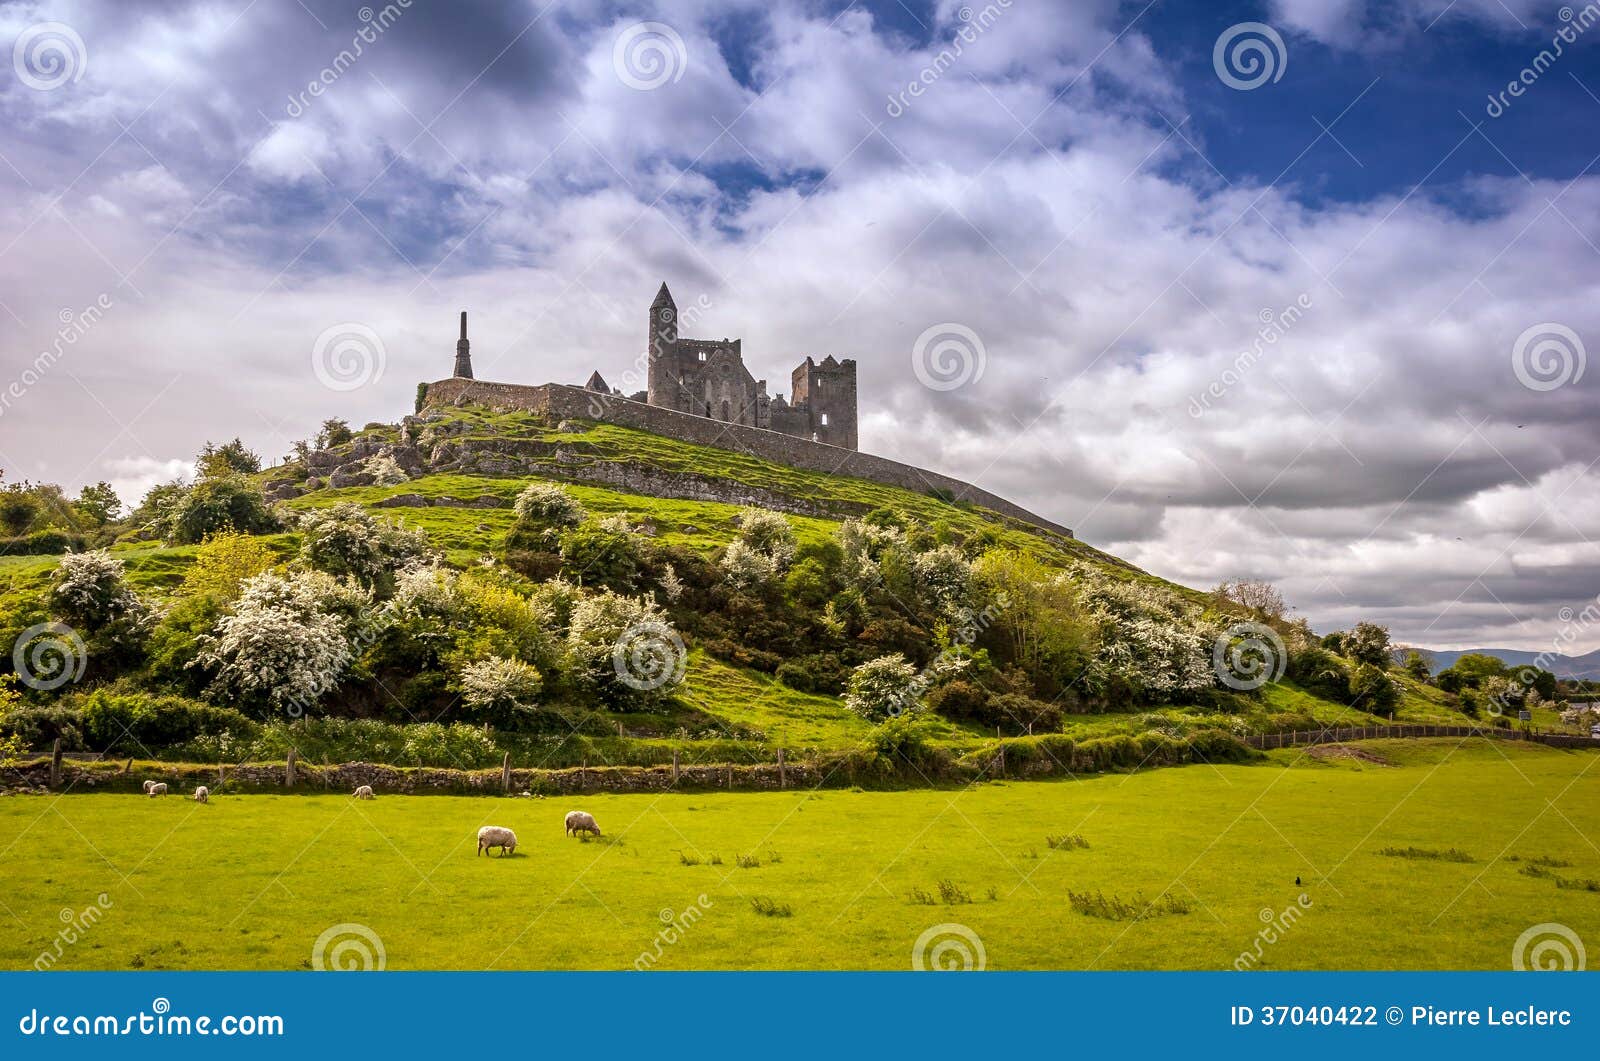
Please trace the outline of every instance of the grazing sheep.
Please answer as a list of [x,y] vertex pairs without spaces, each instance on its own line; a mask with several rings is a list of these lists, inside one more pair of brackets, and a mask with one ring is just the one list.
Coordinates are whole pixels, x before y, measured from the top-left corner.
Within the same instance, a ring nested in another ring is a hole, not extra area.
[[483,826],[478,833],[478,854],[483,854],[490,847],[501,847],[502,856],[513,853],[518,842],[512,829],[495,826]]
[[157,782],[150,780],[145,780],[142,785],[143,792],[148,795],[153,787]]
[[209,791],[208,787],[203,785],[196,788],[193,797],[196,802],[201,803],[207,803],[209,799]]
[[153,798],[166,795],[168,791],[168,785],[165,783],[150,783],[148,790],[149,797]]
[[373,788],[368,785],[364,785],[357,788],[352,795],[357,799],[369,800],[374,798]]
[[572,811],[567,814],[565,818],[566,835],[570,836],[585,832],[590,833],[597,837],[602,836],[601,831],[592,815],[582,811]]

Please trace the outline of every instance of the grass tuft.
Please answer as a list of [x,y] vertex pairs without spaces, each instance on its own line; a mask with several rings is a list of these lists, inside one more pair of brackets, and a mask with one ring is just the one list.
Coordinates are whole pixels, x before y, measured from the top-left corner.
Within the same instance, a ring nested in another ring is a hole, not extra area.
[[953,905],[971,903],[972,901],[970,894],[960,887],[952,880],[947,878],[940,881],[938,887],[941,899],[947,905]]
[[1429,860],[1459,863],[1473,863],[1477,861],[1472,855],[1454,847],[1443,850],[1427,849],[1415,847],[1400,848],[1391,846],[1380,849],[1379,854],[1388,857],[1416,860]]
[[786,903],[780,903],[769,897],[763,896],[753,896],[750,900],[750,905],[754,912],[762,916],[787,918],[792,916],[792,907]]
[[1071,906],[1078,912],[1087,916],[1114,921],[1139,921],[1167,915],[1184,915],[1191,912],[1192,904],[1178,896],[1169,893],[1149,902],[1145,901],[1141,892],[1131,903],[1116,895],[1107,896],[1100,891],[1079,893],[1069,890],[1067,894]]
[[1080,834],[1047,835],[1045,839],[1049,848],[1055,850],[1088,849],[1090,845],[1086,839]]

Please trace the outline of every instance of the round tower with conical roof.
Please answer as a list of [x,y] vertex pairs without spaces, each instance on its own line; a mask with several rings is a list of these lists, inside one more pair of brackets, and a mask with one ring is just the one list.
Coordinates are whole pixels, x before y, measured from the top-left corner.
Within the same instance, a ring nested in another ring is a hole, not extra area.
[[664,281],[650,307],[647,337],[647,399],[650,404],[674,408],[680,408],[677,380],[669,371],[678,335],[677,307]]

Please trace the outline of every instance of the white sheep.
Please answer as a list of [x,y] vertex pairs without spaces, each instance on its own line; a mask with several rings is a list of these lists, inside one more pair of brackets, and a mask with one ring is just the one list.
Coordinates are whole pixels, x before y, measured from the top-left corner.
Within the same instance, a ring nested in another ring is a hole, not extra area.
[[142,787],[143,792],[148,795],[151,791],[153,787],[157,782],[148,779],[143,782]]
[[571,811],[565,817],[565,823],[566,835],[570,836],[585,832],[590,833],[597,837],[602,836],[601,831],[592,815],[582,811]]
[[147,790],[150,797],[153,798],[166,795],[168,791],[168,785],[165,783],[151,782]]
[[373,788],[369,785],[363,785],[354,790],[353,797],[357,799],[370,800],[374,798]]
[[193,798],[198,803],[207,803],[209,799],[209,788],[203,785],[196,787]]
[[483,826],[478,833],[478,854],[483,854],[490,847],[501,847],[502,856],[513,853],[517,844],[516,836],[511,829],[497,826]]

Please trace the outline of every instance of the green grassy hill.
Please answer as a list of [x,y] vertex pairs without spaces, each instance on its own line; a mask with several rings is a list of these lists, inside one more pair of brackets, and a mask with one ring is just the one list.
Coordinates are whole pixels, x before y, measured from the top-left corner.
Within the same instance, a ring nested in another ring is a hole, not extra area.
[[[1062,571],[1148,591],[1221,623],[1247,614],[1200,591],[1166,582],[1075,539],[978,507],[863,480],[808,471],[608,424],[543,421],[534,415],[458,407],[409,418],[397,425],[371,425],[340,443],[252,476],[269,498],[277,499],[287,527],[303,514],[350,502],[424,534],[453,569],[498,571],[519,592],[528,592],[543,576],[510,563],[517,522],[512,502],[531,482],[558,482],[597,520],[621,515],[651,550],[683,566],[698,557],[714,576],[716,559],[738,536],[745,504],[786,513],[800,555],[829,556],[842,521],[886,513],[930,542],[955,542],[971,556],[997,551],[1026,556],[1043,579]],[[467,746],[397,752],[384,725],[457,720],[374,673],[356,672],[370,688],[358,698],[341,691],[328,713],[373,719],[363,734],[310,719],[260,745],[269,748],[322,744],[329,756],[367,751],[421,765],[496,766],[500,749],[561,766],[580,762],[657,763],[675,747],[699,761],[743,761],[783,746],[793,754],[835,754],[872,743],[877,726],[848,709],[838,694],[801,691],[773,674],[776,662],[802,649],[760,650],[741,640],[740,623],[760,621],[763,605],[745,613],[717,598],[729,614],[707,624],[680,621],[690,648],[684,684],[668,700],[601,711],[553,692],[531,734],[495,727],[486,741]],[[1251,696],[1220,690],[1168,704],[1161,697],[1108,694],[1090,708],[1068,709],[1058,730],[1077,740],[1156,732],[1179,740],[1207,729],[1239,734],[1331,724],[1372,725],[1380,718],[1283,680]],[[172,612],[202,546],[165,544],[132,527],[112,547],[134,589]],[[49,617],[47,594],[60,557],[0,557],[0,614],[14,631]],[[917,739],[959,757],[1001,734],[981,719],[928,715]],[[1451,696],[1392,672],[1400,690],[1398,722],[1462,722]],[[902,626],[895,636],[934,643],[948,634],[913,611],[883,619],[882,610],[853,641],[888,623]],[[303,544],[299,530],[257,536],[280,562],[293,561]],[[821,608],[773,598],[765,609],[810,623]],[[149,687],[103,672],[94,676],[120,690]],[[1057,695],[1053,689],[1027,689],[1041,704]],[[191,743],[162,757],[199,754]],[[66,693],[81,700],[88,687]]]

